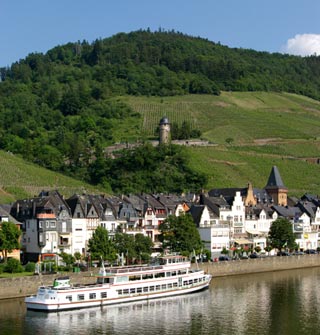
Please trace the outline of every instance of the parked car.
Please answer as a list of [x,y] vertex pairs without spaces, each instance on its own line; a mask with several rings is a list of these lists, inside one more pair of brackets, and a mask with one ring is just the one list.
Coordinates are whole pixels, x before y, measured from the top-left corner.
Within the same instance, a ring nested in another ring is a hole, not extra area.
[[293,252],[292,255],[304,255],[304,252],[297,250]]
[[219,261],[229,261],[230,260],[229,256],[224,255],[220,255],[219,257]]
[[281,251],[277,253],[277,256],[290,256],[291,254],[289,252],[285,251]]
[[254,258],[259,258],[259,255],[256,253],[251,253],[249,256],[249,258],[253,259]]
[[309,254],[315,254],[318,252],[314,249],[308,249],[304,251],[306,252],[304,253]]

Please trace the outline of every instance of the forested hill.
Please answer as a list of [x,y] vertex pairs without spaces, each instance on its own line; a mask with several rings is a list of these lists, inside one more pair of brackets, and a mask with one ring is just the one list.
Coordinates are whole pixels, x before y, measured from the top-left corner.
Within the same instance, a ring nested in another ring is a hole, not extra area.
[[[233,49],[198,37],[196,38],[172,31],[168,32],[164,31],[152,32],[143,30],[126,34],[120,33],[110,38],[97,40],[90,44],[86,41],[68,44],[51,49],[46,55],[38,54],[31,54],[8,69],[1,69],[1,78],[6,81],[10,79],[16,84],[21,83],[32,85],[32,93],[39,95],[48,90],[48,82],[55,85],[43,96],[43,102],[52,107],[59,107],[63,113],[75,113],[74,109],[86,100],[95,100],[112,95],[122,94],[167,96],[191,93],[208,93],[219,94],[219,90],[230,91],[283,91],[305,95],[320,100],[320,57],[312,56],[304,58],[300,57],[242,49]],[[78,89],[80,94],[87,93],[76,106],[68,106],[62,95],[64,88],[75,89],[72,85],[80,81],[85,82]]]
[[[151,182],[155,174],[154,166],[149,164],[145,153],[156,156],[164,165],[158,164],[158,175],[163,177],[166,170],[174,180],[161,180],[162,191],[168,191],[167,185],[180,185],[185,188],[193,178],[195,188],[204,186],[205,176],[195,174],[187,168],[187,160],[179,150],[156,153],[149,149],[135,154],[141,161],[135,162],[129,154],[126,158],[126,169],[121,176],[119,170],[124,161],[106,161],[103,152],[104,148],[122,139],[145,140],[146,135],[141,132],[142,113],[117,97],[126,95],[163,97],[191,94],[219,95],[223,91],[258,91],[289,92],[307,96],[320,100],[320,57],[312,56],[306,58],[241,49],[234,49],[197,37],[193,37],[172,31],[151,32],[142,30],[127,34],[121,33],[106,39],[100,39],[90,43],[83,41],[54,47],[45,54],[33,53],[8,68],[0,68],[0,149],[21,155],[25,159],[52,170],[68,174],[91,183],[103,185],[107,188],[111,185],[124,185],[119,191],[136,189],[142,178],[147,179],[151,190],[160,190]],[[139,179],[136,172],[137,166],[141,166]],[[128,167],[134,169],[128,178]],[[147,168],[150,173],[150,180],[146,178]],[[192,129],[199,133],[207,129]]]

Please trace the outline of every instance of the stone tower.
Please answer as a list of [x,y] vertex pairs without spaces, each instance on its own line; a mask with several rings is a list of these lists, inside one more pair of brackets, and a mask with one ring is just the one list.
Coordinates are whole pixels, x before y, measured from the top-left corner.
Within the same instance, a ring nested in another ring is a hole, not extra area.
[[167,117],[163,117],[160,121],[159,126],[159,144],[169,144],[171,139],[170,130],[170,125],[169,121]]
[[287,197],[288,189],[284,185],[277,167],[273,166],[266,186],[265,189],[269,196],[271,196],[275,205],[286,206],[287,206]]

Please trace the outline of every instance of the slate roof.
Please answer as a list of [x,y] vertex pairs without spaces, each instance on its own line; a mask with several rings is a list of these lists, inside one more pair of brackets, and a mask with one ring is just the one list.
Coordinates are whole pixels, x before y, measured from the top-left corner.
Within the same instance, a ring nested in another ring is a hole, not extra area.
[[286,188],[282,180],[279,172],[277,167],[275,166],[273,166],[270,174],[269,177],[267,184],[265,188],[267,189],[274,188]]
[[302,212],[301,211],[298,207],[291,207],[277,206],[279,205],[271,207],[279,214],[279,215],[285,218],[291,219],[295,219],[298,215],[298,217],[301,216]]
[[204,205],[192,205],[189,211],[187,212],[191,214],[195,223],[197,227],[199,227],[202,214],[205,207]]
[[164,116],[164,118],[163,116],[159,123],[159,125],[168,124],[170,124],[168,117]]
[[302,212],[307,214],[310,218],[314,218],[316,213],[317,207],[313,202],[307,201],[301,201],[297,203],[297,206]]

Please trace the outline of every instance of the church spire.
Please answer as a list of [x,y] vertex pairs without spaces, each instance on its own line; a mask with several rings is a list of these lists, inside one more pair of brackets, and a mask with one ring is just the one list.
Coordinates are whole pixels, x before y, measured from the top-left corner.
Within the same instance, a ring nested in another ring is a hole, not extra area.
[[269,196],[271,196],[275,205],[287,206],[287,196],[288,190],[286,186],[284,184],[281,177],[277,167],[273,166],[266,186],[265,189]]

